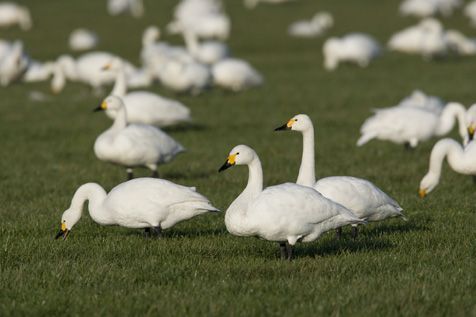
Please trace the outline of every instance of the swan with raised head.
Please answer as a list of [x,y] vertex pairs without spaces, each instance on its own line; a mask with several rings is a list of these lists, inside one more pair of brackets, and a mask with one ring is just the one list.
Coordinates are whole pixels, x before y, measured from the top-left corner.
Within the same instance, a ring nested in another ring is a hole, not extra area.
[[381,49],[377,41],[369,35],[361,33],[351,33],[340,38],[332,37],[326,40],[323,46],[324,62],[324,66],[326,70],[335,70],[341,62],[349,62],[358,64],[361,67],[367,67],[371,60],[380,55]]
[[227,58],[218,62],[212,66],[213,83],[217,86],[237,92],[248,88],[258,86],[263,84],[263,76],[246,61],[234,58]]
[[[111,62],[104,66],[105,69],[109,69],[116,72],[116,81],[111,94],[122,98],[126,108],[128,123],[137,123],[148,124],[162,127],[169,126],[184,122],[189,122],[191,118],[189,109],[181,103],[177,101],[165,98],[154,93],[146,91],[134,91],[127,94],[127,87],[125,71],[121,58],[114,58]],[[112,109],[107,109],[106,114],[113,119],[116,117],[116,112]]]
[[419,196],[422,198],[432,191],[438,184],[440,179],[443,161],[447,157],[448,164],[455,172],[466,175],[476,175],[476,142],[471,142],[465,147],[454,140],[449,138],[445,138],[437,142],[434,146],[431,152],[428,173],[423,178],[420,183],[419,192]]
[[0,27],[7,27],[18,24],[22,30],[29,30],[32,26],[32,22],[30,13],[27,7],[18,5],[18,4],[11,2],[2,2],[0,5]]
[[315,240],[324,232],[350,224],[365,223],[350,211],[341,205],[326,198],[311,188],[291,183],[287,183],[268,187],[263,190],[263,173],[260,160],[255,151],[246,145],[238,145],[231,150],[226,161],[218,171],[222,171],[235,165],[247,165],[249,170],[249,177],[247,185],[243,192],[234,200],[228,208],[225,215],[225,224],[227,229],[231,234],[239,236],[256,236],[266,240],[278,242],[281,250],[281,258],[292,259],[292,248],[298,241],[309,242]]
[[451,131],[457,119],[458,123],[460,136],[464,139],[466,135],[465,123],[464,125],[466,109],[460,103],[452,102],[447,104],[441,114],[415,107],[399,107],[399,106],[375,110],[375,114],[364,122],[361,128],[361,136],[356,145],[361,146],[373,139],[385,140],[395,143],[408,145],[415,148],[419,142],[425,141],[434,136],[440,136],[445,135]]
[[154,233],[157,237],[161,236],[162,229],[168,229],[180,222],[205,213],[218,211],[205,196],[198,193],[194,187],[186,187],[166,180],[149,178],[139,178],[122,183],[115,187],[108,193],[99,185],[95,183],[88,183],[81,186],[77,189],[72,199],[70,207],[63,214],[61,220],[61,227],[56,237],[66,239],[72,228],[81,218],[84,203],[88,201],[89,214],[94,221],[101,225],[117,225],[129,228],[144,228],[147,233]]
[[157,165],[170,162],[176,155],[184,151],[184,147],[164,132],[154,126],[141,124],[127,124],[127,113],[126,108],[120,97],[114,96],[108,96],[95,111],[102,111],[110,109],[116,112],[116,116],[113,125],[96,139],[94,146],[94,151],[97,157],[101,160],[120,165],[126,167],[129,180],[133,177],[133,167],[145,166],[153,171],[153,176],[158,177]]
[[[403,210],[398,203],[370,181],[360,178],[345,176],[335,176],[323,178],[316,182],[315,169],[315,157],[314,126],[309,116],[302,114],[298,114],[292,118],[284,125],[275,129],[275,131],[288,130],[301,132],[303,137],[303,150],[301,164],[298,177],[296,183],[305,186],[312,187],[325,197],[333,201],[342,205],[353,212],[357,217],[366,221],[379,221],[394,217],[404,217]],[[357,236],[357,224],[352,225],[352,234],[354,238]],[[341,234],[339,228],[337,234]]]
[[297,21],[291,24],[288,28],[288,34],[295,37],[302,37],[307,38],[316,37],[322,35],[326,31],[333,26],[334,21],[332,15],[327,12],[317,12],[310,21],[306,20]]

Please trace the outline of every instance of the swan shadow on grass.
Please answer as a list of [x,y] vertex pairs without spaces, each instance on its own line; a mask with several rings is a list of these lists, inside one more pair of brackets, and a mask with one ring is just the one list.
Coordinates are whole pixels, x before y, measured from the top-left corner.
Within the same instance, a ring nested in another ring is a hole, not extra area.
[[[413,222],[405,222],[403,221],[399,223],[387,224],[377,224],[370,228],[359,227],[359,235],[360,233],[364,236],[372,238],[379,237],[395,233],[402,233],[418,231],[428,231],[429,227],[425,224],[420,224]],[[428,222],[427,218],[424,222]]]
[[[228,233],[226,229],[217,227],[218,228],[214,228],[202,229],[198,230],[195,228],[182,228],[184,229],[177,228],[173,228],[167,229],[162,231],[162,237],[159,239],[181,239],[186,238],[207,237],[222,236]],[[132,229],[121,232],[121,234],[125,236],[134,236],[146,238],[150,239],[152,237],[146,237],[144,233],[144,229]]]
[[[171,180],[186,179],[205,179],[210,177],[211,175],[216,174],[216,170],[211,170],[209,171],[196,171],[194,172],[186,171],[182,173],[180,172],[172,172],[166,173],[164,178],[167,179]],[[163,177],[162,173],[160,176]]]
[[355,253],[360,252],[392,249],[393,245],[389,240],[383,239],[376,240],[370,239],[358,238],[355,240],[345,238],[345,237],[340,240],[332,239],[324,241],[320,243],[298,245],[294,253],[296,258],[309,257],[320,257],[337,255],[346,252]]
[[208,129],[206,125],[198,123],[191,122],[189,123],[185,123],[174,126],[162,128],[162,130],[167,131],[165,132],[177,133],[193,131],[204,131]]

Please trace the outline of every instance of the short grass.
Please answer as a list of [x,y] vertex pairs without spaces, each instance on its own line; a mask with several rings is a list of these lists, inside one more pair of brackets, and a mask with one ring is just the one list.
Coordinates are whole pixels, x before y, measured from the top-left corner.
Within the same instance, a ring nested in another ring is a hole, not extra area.
[[[417,199],[416,191],[420,180],[425,173],[433,140],[410,152],[397,145],[374,141],[362,148],[355,147],[360,125],[374,107],[391,106],[415,88],[469,105],[476,100],[474,85],[476,58],[450,58],[436,62],[425,62],[419,57],[388,53],[365,70],[345,65],[332,74],[322,70],[321,40],[297,40],[285,36],[286,26],[295,19],[312,16],[316,10],[327,9],[335,15],[336,25],[331,34],[340,35],[350,31],[370,32],[384,43],[395,30],[417,22],[397,15],[398,1],[364,0],[357,1],[305,0],[282,6],[260,6],[256,11],[246,11],[239,0],[225,2],[233,21],[233,31],[230,42],[234,55],[247,59],[265,75],[266,86],[237,94],[214,90],[197,97],[176,96],[192,109],[195,121],[191,129],[170,129],[170,133],[190,150],[160,170],[164,177],[177,183],[195,186],[223,211],[243,188],[247,178],[247,169],[239,167],[218,175],[217,170],[234,144],[244,143],[254,147],[262,159],[266,185],[295,180],[301,153],[301,137],[295,133],[275,134],[272,130],[297,113],[308,113],[317,126],[318,176],[353,175],[372,180],[401,203],[410,221],[393,220],[366,226],[357,240],[335,240],[332,232],[313,243],[297,245],[295,261],[280,262],[276,244],[252,238],[233,237],[227,232],[223,222],[224,214],[202,216],[171,228],[163,240],[145,240],[139,231],[113,227],[102,227],[92,222],[86,211],[67,241],[53,241],[63,210],[67,208],[75,188],[86,182],[98,182],[108,190],[124,180],[126,174],[120,168],[98,161],[91,150],[94,140],[111,122],[103,115],[90,112],[101,99],[92,95],[88,87],[73,83],[60,95],[41,103],[29,101],[29,93],[34,90],[48,93],[48,84],[19,84],[0,90],[0,127],[2,155],[0,162],[0,315],[60,315],[256,316],[271,315],[304,316],[318,315],[349,316],[476,316],[474,185],[469,177],[457,175],[446,166],[440,185],[426,200]],[[147,15],[142,21],[124,17],[109,18],[105,11],[105,1],[61,0],[24,0],[32,9],[36,27],[30,32],[0,31],[1,38],[23,38],[31,55],[41,60],[50,59],[67,51],[66,38],[72,28],[84,25],[96,30],[102,38],[100,49],[111,50],[137,63],[142,29],[152,23],[163,26],[169,21],[175,0],[146,1]],[[459,14],[444,21],[446,25],[474,35],[466,19]],[[172,96],[169,92],[155,85],[151,90]]]

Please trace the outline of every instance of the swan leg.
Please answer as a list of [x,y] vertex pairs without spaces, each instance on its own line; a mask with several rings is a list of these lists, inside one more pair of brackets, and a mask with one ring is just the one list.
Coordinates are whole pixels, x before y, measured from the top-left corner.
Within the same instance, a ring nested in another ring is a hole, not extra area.
[[127,177],[129,181],[130,180],[134,178],[133,175],[133,170],[132,168],[128,168],[126,169],[127,173]]
[[476,184],[476,175],[474,175],[472,176],[473,184]]
[[352,228],[351,235],[354,240],[357,238],[358,234],[358,227],[356,226],[352,226]]
[[413,150],[413,148],[411,144],[409,143],[411,142],[405,142],[404,144],[404,148],[409,151]]
[[288,243],[286,243],[287,259],[289,261],[293,260],[292,259],[293,253],[293,246]]
[[341,239],[342,235],[342,228],[340,227],[336,229],[336,239],[339,240]]
[[144,236],[145,238],[150,237],[150,234],[151,232],[149,227],[145,228],[144,229]]
[[158,226],[154,227],[152,227],[152,230],[156,238],[161,238],[162,236],[162,229],[160,225],[160,223]]
[[287,257],[287,243],[285,242],[279,242],[280,250],[280,254],[281,260],[285,260]]
[[151,177],[154,178],[159,178],[159,174],[157,170],[154,170]]

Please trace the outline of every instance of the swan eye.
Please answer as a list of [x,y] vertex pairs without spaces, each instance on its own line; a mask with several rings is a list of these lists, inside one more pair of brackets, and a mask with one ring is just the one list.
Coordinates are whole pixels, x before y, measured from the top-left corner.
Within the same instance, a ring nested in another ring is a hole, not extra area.
[[237,152],[236,155],[239,155],[241,153]]
[[296,123],[298,120],[298,119],[294,119]]

